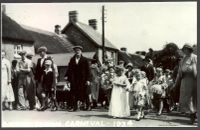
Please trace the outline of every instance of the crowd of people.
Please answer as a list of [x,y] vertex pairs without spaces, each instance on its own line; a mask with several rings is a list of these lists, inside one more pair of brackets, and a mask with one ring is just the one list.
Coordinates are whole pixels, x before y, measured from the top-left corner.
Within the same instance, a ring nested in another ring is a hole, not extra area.
[[46,55],[47,48],[43,46],[38,49],[41,58],[38,59],[37,64],[34,64],[32,60],[33,55],[28,54],[25,50],[18,53],[22,58],[18,61],[13,59],[12,64],[6,58],[6,52],[2,50],[2,106],[3,110],[11,110],[15,109],[20,110],[33,110],[44,111],[51,107],[52,112],[64,107],[71,112],[79,110],[90,110],[96,108],[103,107],[108,110],[108,115],[114,118],[123,118],[131,115],[131,110],[133,109],[137,110],[137,116],[136,120],[138,121],[145,117],[145,115],[152,111],[156,111],[157,116],[159,116],[164,112],[168,113],[175,110],[185,114],[189,113],[191,122],[194,123],[197,116],[196,107],[197,109],[197,56],[192,53],[193,49],[190,45],[186,44],[182,49],[185,55],[178,63],[174,70],[164,69],[161,66],[155,68],[150,58],[143,58],[146,64],[141,67],[133,66],[133,64],[129,63],[125,65],[124,61],[119,61],[118,65],[113,64],[112,60],[106,60],[103,65],[99,65],[98,60],[95,59],[89,60],[82,55],[83,46],[75,46],[74,49],[75,54],[70,60],[65,77],[66,83],[63,88],[68,98],[65,102],[58,101],[57,85],[58,69],[56,63],[54,63],[53,57]]

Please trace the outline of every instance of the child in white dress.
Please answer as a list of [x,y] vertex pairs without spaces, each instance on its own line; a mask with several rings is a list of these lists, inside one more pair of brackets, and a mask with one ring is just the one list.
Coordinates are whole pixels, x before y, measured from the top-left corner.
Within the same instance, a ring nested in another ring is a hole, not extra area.
[[146,75],[144,73],[138,70],[138,71],[135,72],[136,76],[136,80],[137,80],[131,87],[128,91],[130,91],[133,96],[133,102],[134,106],[137,110],[137,116],[136,120],[138,121],[142,118],[144,118],[144,111],[145,107],[148,103],[148,93],[147,82],[146,84],[147,80],[142,76]]
[[113,80],[113,87],[111,95],[111,99],[109,109],[108,115],[112,116],[113,118],[120,117],[126,117],[130,116],[130,109],[128,97],[129,97],[128,92],[126,91],[130,86],[130,84],[127,78],[123,73],[124,73],[124,68],[120,66],[117,66],[116,69],[116,75]]

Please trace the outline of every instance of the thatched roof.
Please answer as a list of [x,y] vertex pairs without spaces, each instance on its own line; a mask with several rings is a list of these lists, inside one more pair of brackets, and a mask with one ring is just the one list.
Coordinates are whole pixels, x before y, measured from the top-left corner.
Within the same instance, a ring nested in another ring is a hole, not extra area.
[[24,29],[16,22],[6,15],[7,14],[2,13],[2,38],[6,40],[6,39],[8,40],[23,41],[33,43],[33,39],[29,33],[26,33],[28,32]]
[[34,44],[36,52],[37,52],[38,48],[42,46],[46,46],[48,50],[47,53],[51,54],[62,53],[66,53],[73,52],[73,45],[62,35],[57,35],[57,34],[52,32],[46,31],[40,29],[34,28],[28,26],[22,25],[22,27],[28,31],[33,38],[35,42],[35,44]]
[[[90,26],[86,24],[79,22],[71,22],[67,24],[62,31],[63,34],[66,31],[68,27],[72,25],[79,29],[81,32],[95,43],[96,43],[97,46],[100,47],[102,46],[102,35]],[[108,48],[116,50],[118,50],[106,37],[105,39],[105,47]]]
[[118,60],[122,60],[126,63],[125,64],[131,63],[134,65],[132,66],[140,67],[144,65],[144,61],[143,60],[139,55],[131,54],[121,51],[119,51],[118,54]]

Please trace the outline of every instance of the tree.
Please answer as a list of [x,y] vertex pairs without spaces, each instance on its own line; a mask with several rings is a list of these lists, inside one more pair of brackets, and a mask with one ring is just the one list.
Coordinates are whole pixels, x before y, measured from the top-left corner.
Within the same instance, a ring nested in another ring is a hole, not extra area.
[[154,64],[156,67],[161,66],[164,68],[162,69],[170,69],[172,70],[175,66],[177,62],[176,62],[180,56],[179,52],[178,54],[179,49],[177,45],[174,43],[167,43],[161,51],[156,51],[158,52],[154,53],[153,60]]

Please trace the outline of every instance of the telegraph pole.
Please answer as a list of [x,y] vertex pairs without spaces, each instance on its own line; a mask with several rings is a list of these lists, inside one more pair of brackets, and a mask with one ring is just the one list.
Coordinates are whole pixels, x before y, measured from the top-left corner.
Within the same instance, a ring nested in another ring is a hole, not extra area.
[[103,4],[102,9],[102,63],[106,62],[105,61],[105,19],[104,21],[105,15],[104,17],[105,9]]

